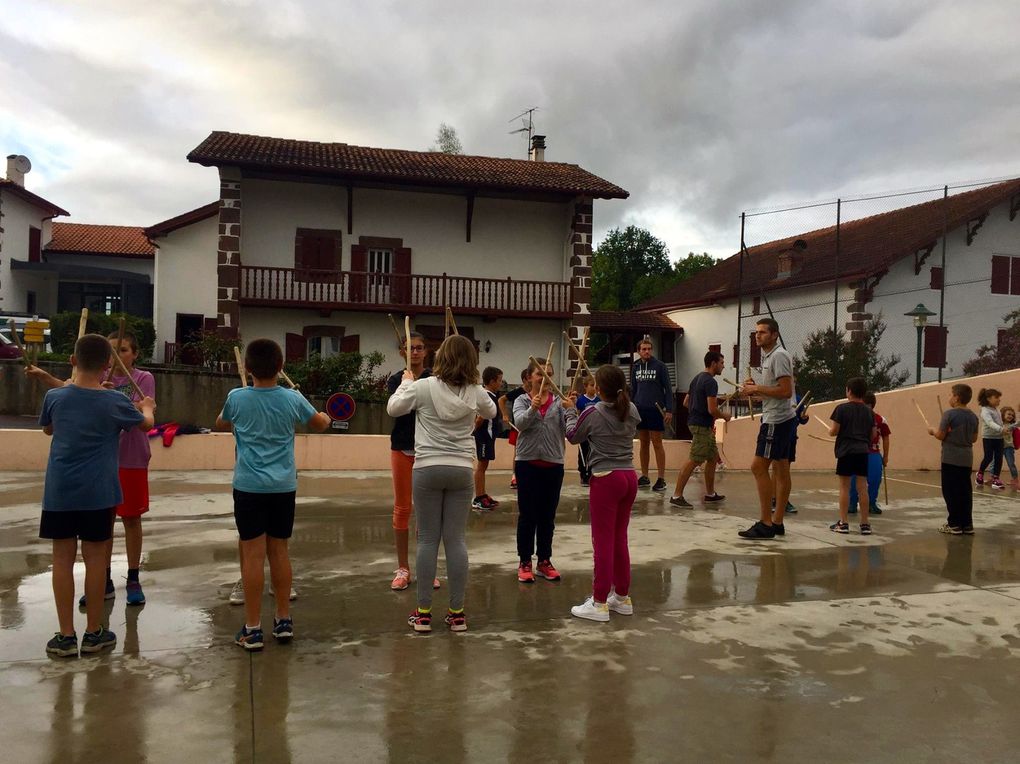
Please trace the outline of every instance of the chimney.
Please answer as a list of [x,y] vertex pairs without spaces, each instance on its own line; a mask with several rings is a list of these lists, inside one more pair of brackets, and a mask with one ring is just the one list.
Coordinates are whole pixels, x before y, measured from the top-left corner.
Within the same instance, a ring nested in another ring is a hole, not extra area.
[[529,154],[529,160],[536,162],[545,162],[544,154],[546,146],[545,141],[546,136],[542,135],[533,135],[531,139],[531,146]]
[[24,187],[24,175],[31,170],[31,164],[27,157],[21,155],[13,154],[7,156],[7,165],[6,176],[8,180],[20,186]]
[[777,265],[777,279],[787,279],[801,270],[802,264],[802,260],[798,255],[806,250],[807,244],[804,240],[798,239],[793,244],[791,248],[779,254]]

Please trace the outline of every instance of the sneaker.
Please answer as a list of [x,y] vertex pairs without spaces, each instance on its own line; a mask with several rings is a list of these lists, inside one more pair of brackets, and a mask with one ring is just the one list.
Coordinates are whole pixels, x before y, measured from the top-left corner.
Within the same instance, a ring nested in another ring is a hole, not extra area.
[[838,521],[830,525],[829,529],[834,532],[844,534],[849,534],[849,526],[847,522]]
[[81,644],[81,653],[96,653],[107,648],[111,648],[116,645],[117,638],[115,634],[107,629],[101,627],[94,632],[90,632],[86,631],[83,636]]
[[417,609],[409,615],[407,620],[408,624],[415,632],[426,633],[431,631],[431,613],[423,613]]
[[520,583],[534,583],[535,577],[532,568],[532,564],[529,562],[522,562],[519,564],[517,576]]
[[561,580],[561,576],[552,564],[550,560],[544,560],[538,562],[537,569],[537,575],[549,581],[557,581]]
[[666,481],[662,478],[658,478],[655,483],[652,487],[652,491],[657,492],[662,492],[666,491],[667,487]]
[[785,527],[783,523],[772,522],[772,527],[775,536],[785,536]]
[[[115,599],[115,588],[112,579],[108,579],[106,583],[104,594],[104,600],[111,600]],[[86,595],[83,594],[80,598],[78,603],[80,608],[86,608]]]
[[674,506],[685,509],[690,509],[694,506],[691,504],[682,496],[673,496],[669,499],[669,503]]
[[872,505],[869,509],[869,514],[876,515],[880,515],[884,513],[880,506],[876,505]]
[[571,614],[576,617],[599,622],[608,622],[610,618],[608,603],[596,603],[593,597],[589,597],[580,605],[571,607]]
[[975,535],[975,530],[973,526],[964,526],[962,529],[962,533],[965,535]]
[[703,496],[703,500],[706,504],[711,503],[716,503],[721,502],[725,500],[725,496],[721,495],[716,492],[712,494]]
[[853,505],[848,508],[848,514],[854,515],[858,514],[858,507],[855,505]]
[[467,630],[466,616],[464,611],[462,610],[458,614],[449,610],[444,620],[444,621],[452,632],[463,632]]
[[785,514],[797,514],[798,511],[792,503],[788,502],[785,510]]
[[984,474],[979,472],[975,476],[975,484],[978,486],[983,486],[984,482]]
[[[941,526],[937,529],[941,533],[951,535],[962,535],[964,532],[962,528],[949,525],[950,524],[946,523]],[[970,530],[973,532],[973,529]]]
[[993,489],[999,490],[1003,490],[1005,487],[999,478],[993,477],[990,484]]
[[274,624],[272,632],[273,637],[279,642],[289,642],[294,636],[293,622],[291,618],[278,619],[274,618]]
[[[291,588],[288,599],[290,601],[294,601],[299,597],[295,589]],[[269,594],[271,597],[275,597],[275,592],[270,584],[269,589]]]
[[643,475],[638,478],[638,485],[637,483],[639,489],[648,488],[651,486],[651,481],[647,476]]
[[587,480],[582,479],[580,482],[581,487],[590,487],[590,482]]
[[633,606],[631,596],[618,596],[615,591],[611,591],[606,603],[610,611],[623,615],[633,615]]
[[436,590],[440,589],[441,585],[440,581],[438,578],[434,578],[433,583],[433,589]]
[[127,605],[132,606],[139,606],[144,605],[146,601],[142,587],[138,581],[129,581],[126,586],[127,593],[126,600]]
[[261,651],[264,646],[263,631],[259,628],[249,630],[245,624],[235,637],[235,644],[239,645],[247,651]]
[[517,485],[516,477],[514,475],[511,479],[509,486],[512,490],[516,490],[518,486]]
[[872,535],[872,529],[870,524],[866,523],[862,523],[860,526],[860,535]]
[[405,568],[399,568],[395,571],[395,575],[391,583],[391,590],[396,591],[406,590],[408,588],[410,581],[410,571]]
[[482,510],[489,509],[485,501],[486,496],[482,495],[474,498],[471,505],[473,509]]
[[242,605],[245,601],[244,589],[242,580],[238,580],[234,585],[230,593],[228,602],[232,605]]
[[57,631],[52,639],[47,642],[46,649],[46,653],[62,657],[79,656],[77,634],[66,636]]
[[486,493],[485,498],[488,504],[490,509],[494,509],[500,505],[500,502],[494,499]]
[[776,535],[775,530],[773,525],[766,525],[759,520],[747,529],[739,532],[738,535],[743,538],[752,539],[773,539]]

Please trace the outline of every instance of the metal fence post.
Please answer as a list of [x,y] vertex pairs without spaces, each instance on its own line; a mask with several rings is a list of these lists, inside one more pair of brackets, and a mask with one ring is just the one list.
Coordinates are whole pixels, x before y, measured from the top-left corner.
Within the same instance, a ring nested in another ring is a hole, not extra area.
[[744,240],[746,213],[742,212],[740,218],[741,222],[740,229],[740,243],[739,264],[738,287],[738,301],[737,306],[738,310],[737,321],[734,366],[739,375],[741,356],[741,325],[743,286],[744,255],[746,248]]
[[[943,220],[941,262],[941,281],[939,311],[939,325],[941,331],[944,326],[945,291],[947,283],[946,260],[948,225],[948,185],[944,185],[943,208]],[[948,357],[948,342],[946,339],[943,362],[938,368],[937,375],[938,382],[942,382],[943,376],[943,369]],[[940,342],[944,339],[940,336]]]
[[832,371],[834,374],[839,362],[838,353],[838,314],[839,292],[840,280],[839,282],[840,266],[839,268],[840,248],[841,210],[841,199],[837,199],[836,212],[835,243],[835,258],[833,320],[833,348]]

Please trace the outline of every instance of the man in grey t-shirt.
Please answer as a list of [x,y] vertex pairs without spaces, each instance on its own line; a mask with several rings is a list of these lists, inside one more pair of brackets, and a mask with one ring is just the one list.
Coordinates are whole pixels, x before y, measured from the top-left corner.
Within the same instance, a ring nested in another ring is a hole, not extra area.
[[[741,394],[763,398],[763,407],[755,457],[751,469],[756,481],[760,505],[760,519],[749,528],[739,532],[740,537],[752,539],[771,539],[778,535],[786,535],[783,520],[791,490],[790,459],[796,425],[795,400],[792,357],[779,343],[779,325],[772,317],[756,321],[755,339],[762,352],[762,383],[757,383],[750,374],[740,389]],[[775,494],[775,515],[772,514],[773,490]],[[770,474],[770,467],[775,471],[774,482]]]

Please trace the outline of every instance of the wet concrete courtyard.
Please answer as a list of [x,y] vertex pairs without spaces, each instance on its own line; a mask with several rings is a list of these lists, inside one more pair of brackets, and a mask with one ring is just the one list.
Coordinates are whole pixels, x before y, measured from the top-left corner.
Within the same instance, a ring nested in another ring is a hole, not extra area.
[[[57,627],[50,588],[48,545],[37,538],[41,473],[9,473],[0,480],[0,713],[4,761],[206,762],[433,761],[1017,761],[1020,748],[1020,501],[1014,493],[976,495],[974,537],[949,537],[935,532],[944,519],[937,474],[892,472],[888,512],[875,519],[875,536],[837,536],[826,529],[834,517],[835,479],[827,474],[796,474],[793,500],[800,512],[788,519],[785,539],[748,543],[735,536],[757,513],[750,474],[724,472],[719,488],[729,498],[720,510],[698,504],[699,482],[687,487],[696,509],[680,511],[649,491],[639,495],[631,528],[635,615],[600,624],[570,618],[569,608],[589,595],[591,567],[586,495],[571,473],[560,505],[553,557],[564,581],[518,585],[515,572],[515,497],[503,472],[490,475],[490,492],[503,504],[495,511],[469,520],[468,633],[415,635],[405,626],[414,591],[389,592],[393,568],[389,478],[383,473],[306,473],[300,478],[298,516],[291,551],[295,572],[295,642],[248,655],[231,642],[244,614],[226,599],[239,571],[228,472],[153,473],[142,576],[148,603],[140,609],[125,606],[123,537],[118,527],[114,563],[117,599],[106,604],[110,627],[120,639],[112,654],[78,659],[49,659],[43,645]],[[442,589],[434,602],[440,614],[448,602]],[[272,618],[272,599],[266,595],[263,622]]]

